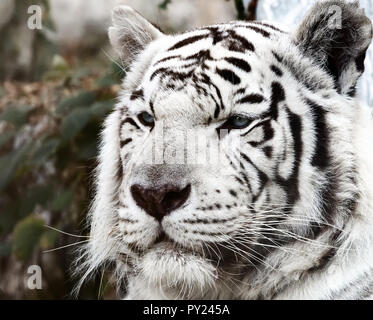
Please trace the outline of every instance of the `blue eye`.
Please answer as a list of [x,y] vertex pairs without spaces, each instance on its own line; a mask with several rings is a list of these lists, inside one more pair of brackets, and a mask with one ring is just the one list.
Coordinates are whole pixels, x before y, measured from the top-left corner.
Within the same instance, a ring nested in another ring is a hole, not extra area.
[[250,120],[246,117],[237,115],[231,118],[232,125],[233,125],[238,128],[243,128],[247,126],[250,122]]
[[155,122],[154,118],[150,113],[146,112],[142,112],[138,117],[141,123],[146,126],[154,126],[154,122]]
[[231,117],[223,124],[224,125],[220,128],[225,129],[242,129],[247,127],[252,121],[251,119],[245,116],[241,115],[235,115]]

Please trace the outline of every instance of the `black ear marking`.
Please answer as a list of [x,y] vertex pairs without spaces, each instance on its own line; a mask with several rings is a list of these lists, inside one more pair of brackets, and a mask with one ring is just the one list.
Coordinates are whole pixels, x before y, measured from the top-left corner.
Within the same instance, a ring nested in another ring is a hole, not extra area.
[[352,2],[345,0],[327,0],[315,4],[298,29],[295,35],[295,41],[299,48],[308,56],[312,58],[326,70],[333,78],[335,82],[337,91],[343,94],[349,94],[353,93],[358,80],[364,71],[364,63],[366,52],[371,42],[372,36],[372,23],[365,14],[364,10],[360,8],[357,1]]

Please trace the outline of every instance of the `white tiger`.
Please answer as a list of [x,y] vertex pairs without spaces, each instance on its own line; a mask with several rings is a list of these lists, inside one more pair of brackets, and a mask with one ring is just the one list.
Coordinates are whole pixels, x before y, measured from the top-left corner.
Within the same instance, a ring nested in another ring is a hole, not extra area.
[[[373,297],[373,125],[370,109],[355,98],[355,86],[364,69],[364,57],[372,37],[372,24],[355,1],[327,0],[316,4],[296,31],[287,32],[283,27],[266,22],[234,22],[206,27],[178,35],[166,35],[129,7],[121,6],[114,10],[109,36],[125,65],[131,65],[123,84],[123,91],[114,110],[105,122],[96,180],[97,190],[90,217],[90,241],[77,263],[86,271],[81,281],[97,270],[113,263],[120,296],[129,299],[365,299]],[[185,161],[194,153],[205,156],[211,146],[219,146],[219,161],[202,163]],[[208,141],[204,146],[185,144],[185,133],[196,131]],[[160,163],[153,160],[157,152],[164,157]]]

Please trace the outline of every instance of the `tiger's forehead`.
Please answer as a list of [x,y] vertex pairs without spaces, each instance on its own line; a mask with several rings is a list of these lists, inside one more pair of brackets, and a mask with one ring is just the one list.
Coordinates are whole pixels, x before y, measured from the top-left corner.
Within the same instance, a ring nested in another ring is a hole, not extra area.
[[[150,66],[144,76],[142,83],[146,100],[150,102],[156,110],[160,104],[171,105],[170,101],[179,94],[178,100],[182,96],[185,105],[191,103],[209,106],[214,109],[213,113],[216,118],[223,112],[229,112],[230,106],[225,104],[238,94],[248,93],[260,100],[266,100],[270,94],[271,78],[275,67],[270,61],[274,60],[273,51],[277,39],[281,37],[287,37],[287,34],[276,27],[268,24],[238,22],[207,27],[173,37],[164,46],[153,58]],[[277,68],[275,72],[282,73]],[[204,109],[210,113],[212,111]]]
[[[228,61],[230,57],[244,60],[253,60],[254,63],[258,63],[271,53],[276,47],[276,42],[281,38],[288,37],[286,33],[271,25],[257,22],[248,23],[242,22],[231,22],[233,23],[223,24],[202,28],[197,30],[172,37],[168,37],[163,47],[154,57],[145,79],[153,80],[158,75],[166,72],[168,68],[195,68],[210,69],[205,63],[218,62],[223,60]],[[244,62],[235,66],[243,68],[245,71],[249,71]]]

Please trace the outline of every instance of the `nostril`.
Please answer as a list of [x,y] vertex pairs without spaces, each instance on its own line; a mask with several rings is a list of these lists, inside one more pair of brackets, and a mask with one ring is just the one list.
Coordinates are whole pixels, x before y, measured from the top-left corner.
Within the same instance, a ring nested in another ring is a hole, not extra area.
[[175,210],[183,205],[190,196],[191,188],[190,184],[185,187],[186,188],[181,189],[173,185],[167,184],[161,186],[157,188],[145,188],[140,185],[135,185],[131,186],[130,191],[134,200],[138,206],[144,210],[150,215],[157,219],[157,220],[161,221],[164,216]]
[[163,198],[162,203],[162,207],[168,212],[170,212],[182,206],[186,201],[189,197],[191,189],[191,185],[190,184],[180,191],[171,191],[166,193]]
[[146,190],[142,187],[138,185],[132,185],[130,189],[132,196],[138,206],[144,209],[148,208],[148,204],[149,204],[146,198]]

